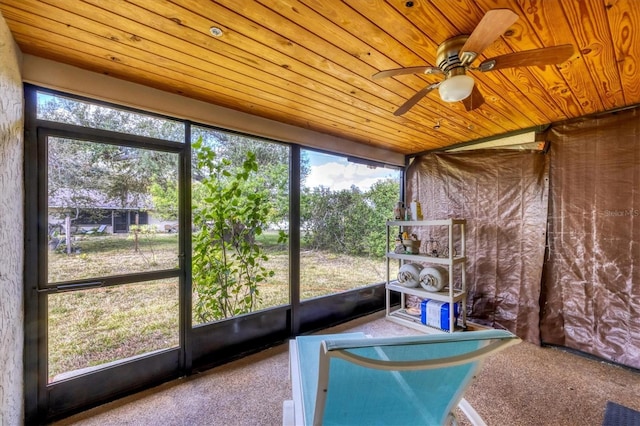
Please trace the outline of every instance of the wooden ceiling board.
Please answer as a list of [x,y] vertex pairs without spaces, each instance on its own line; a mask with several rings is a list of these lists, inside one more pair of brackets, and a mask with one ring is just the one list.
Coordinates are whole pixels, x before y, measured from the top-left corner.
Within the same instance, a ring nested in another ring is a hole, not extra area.
[[[332,36],[341,32],[340,28],[347,30],[348,34],[335,39],[340,40],[349,40],[349,46],[355,46],[352,55],[360,57],[374,68],[366,68],[363,78],[369,80],[370,75],[380,69],[399,67],[401,63],[407,63],[412,60],[422,64],[423,61],[386,33],[380,33],[379,28],[371,23],[362,26],[360,15],[346,4],[334,5],[336,9],[328,9],[326,3],[315,1],[307,2],[314,10],[329,18],[336,25],[331,31]],[[477,138],[489,135],[496,128],[490,129],[473,123],[465,112],[459,107],[451,110],[446,114],[450,120],[455,122],[456,126],[447,128],[439,134],[453,133],[454,137],[473,135]],[[435,77],[404,76],[398,79],[407,86],[410,90],[403,89],[409,97],[426,86],[436,81]],[[442,108],[446,106],[441,105],[434,110],[430,105],[422,105],[411,112],[418,113],[423,108],[427,108],[430,114],[443,116]],[[378,45],[367,45],[364,41],[370,41],[376,39],[380,39],[384,47],[372,52],[371,47]],[[308,19],[304,19],[304,23],[310,28],[314,27],[313,23],[320,20],[318,15],[311,15]],[[396,92],[399,90],[395,80],[389,79],[387,84],[393,84]],[[293,12],[293,7],[286,9],[279,7],[281,13]],[[397,104],[392,104],[389,109],[392,113],[397,108]],[[496,122],[502,121],[502,117],[490,116]],[[413,121],[406,121],[409,126]],[[388,52],[388,57],[382,52]],[[484,114],[490,114],[485,109]],[[299,12],[297,7],[294,13]],[[425,39],[422,35],[419,39]]]
[[[403,126],[398,123],[389,120],[388,115],[375,104],[380,102],[379,89],[376,94],[362,93],[359,98],[352,96],[353,85],[347,84],[341,79],[323,75],[321,81],[315,81],[305,77],[311,73],[316,73],[316,66],[322,66],[326,60],[310,50],[305,50],[292,56],[288,56],[268,46],[282,46],[286,50],[289,43],[279,35],[264,30],[256,25],[242,21],[242,28],[252,28],[251,33],[258,34],[261,39],[253,40],[237,31],[233,26],[223,27],[229,31],[229,37],[216,42],[215,50],[225,51],[228,58],[243,58],[248,55],[237,52],[233,52],[234,46],[245,47],[260,42],[262,59],[254,56],[247,62],[253,62],[256,69],[270,67],[275,79],[279,79],[285,73],[289,73],[288,82],[316,85],[315,90],[324,97],[328,93],[333,95],[334,99],[327,99],[327,105],[332,109],[339,110],[342,116],[351,118],[367,111],[373,111],[369,114],[364,114],[363,119],[370,123],[374,124],[381,121],[384,128],[392,128],[405,141],[422,135],[429,130],[423,126],[418,128]],[[206,11],[220,19],[225,19],[236,26],[239,19],[233,19],[225,9],[218,8]],[[186,27],[190,25],[202,28],[200,21],[201,17],[196,16],[181,22],[181,26]],[[197,31],[192,31],[188,38],[208,37]],[[153,9],[167,13],[162,7],[162,2],[158,2]],[[191,7],[195,10],[201,10],[203,6],[191,1]],[[252,69],[248,69],[245,79],[259,78],[259,76],[251,76]],[[301,60],[317,59],[308,66]],[[341,105],[337,100],[348,97],[346,103]],[[294,95],[298,92],[298,87],[290,87]],[[407,137],[402,134],[411,131],[415,133]],[[389,91],[388,96],[397,97],[395,93]],[[186,13],[182,12],[180,16],[184,17]],[[379,131],[374,127],[373,132]],[[385,136],[383,132],[380,136]]]
[[[393,37],[397,37],[396,46],[382,46],[377,49],[382,52],[387,51],[397,63],[379,69],[407,66],[435,65],[435,53],[440,42],[450,38],[457,33],[453,27],[445,25],[446,21],[442,16],[429,13],[430,9],[425,9],[425,14],[411,13],[406,15],[410,18],[419,17],[419,21],[413,22],[409,19],[400,22],[401,31],[394,32]],[[412,114],[420,108],[432,104],[437,104],[436,109],[431,111],[441,123],[455,120],[460,127],[468,130],[467,137],[474,132],[479,132],[479,137],[488,136],[495,133],[498,127],[505,132],[517,126],[510,116],[510,109],[492,103],[486,107],[469,113],[465,111],[461,103],[448,104],[440,100],[436,93],[430,95],[430,104],[420,103],[408,113]],[[368,18],[381,27],[391,26],[391,21],[399,19],[388,6],[380,4],[386,8],[379,11],[370,8],[360,9],[363,13],[373,12]],[[417,28],[435,28],[448,31],[436,34],[435,42]],[[441,76],[429,76],[425,81],[421,79],[419,87],[412,86],[413,90],[418,91],[427,85],[441,80]],[[414,51],[423,56],[405,54],[401,57],[394,55],[399,52],[412,52],[406,45],[413,46]],[[407,84],[417,77],[407,75],[396,78]],[[354,9],[363,4],[357,0],[349,1]],[[479,123],[491,123],[491,128],[487,129],[484,125]],[[474,113],[482,116],[482,120],[474,118]],[[433,26],[434,19],[443,25]],[[392,6],[398,10],[397,2],[393,2]],[[360,25],[355,24],[353,26],[357,32]],[[372,46],[378,46],[372,42]],[[393,110],[397,109],[396,105]]]
[[[434,65],[436,60],[435,55],[439,43],[460,33],[440,14],[432,13],[427,16],[432,24],[427,26],[428,21],[418,22],[416,27],[410,20],[400,21],[401,25],[394,24],[398,19],[391,8],[392,5],[401,17],[402,15],[396,1],[390,6],[383,3],[376,4],[377,8],[363,7],[369,3],[356,0],[347,0],[353,7],[358,9],[362,14],[382,28],[389,27],[401,29],[392,33],[403,46],[411,46],[424,59],[408,63],[400,63],[399,66]],[[516,129],[534,126],[536,122],[517,112],[519,110],[503,100],[512,97],[517,98],[513,90],[505,90],[504,85],[497,84],[500,94],[485,89],[486,107],[470,112],[465,112],[462,103],[449,104],[440,100],[437,93],[432,93],[425,99],[432,104],[437,104],[435,115],[435,121],[439,121],[445,128],[449,125],[458,123],[453,121],[456,117],[452,115],[453,110],[472,121],[461,125],[462,128],[483,133],[483,128],[477,123],[485,123],[491,126],[490,134],[482,133],[484,137]],[[434,41],[418,30],[417,27],[423,27],[445,29],[445,32],[440,31],[439,40]],[[404,116],[413,119],[413,114],[427,102],[421,101]],[[438,76],[430,76],[430,84],[442,79]],[[398,76],[398,80],[405,81],[412,76]],[[408,18],[419,14],[411,12],[406,14]],[[435,21],[440,25],[432,25]],[[468,139],[477,139],[472,136]],[[484,75],[479,77],[484,80]]]
[[[545,105],[544,112],[550,121],[559,121],[569,117],[583,115],[580,103],[570,90],[563,90],[566,86],[566,80],[556,66],[532,67],[515,68],[511,71],[518,75],[519,87],[542,88],[534,93],[538,98],[535,105]],[[527,19],[522,18],[513,24],[502,39],[509,49],[502,53],[508,53],[516,51],[530,50],[566,43],[542,43],[538,33]],[[537,2],[534,0],[524,5],[520,4],[516,5],[510,0],[478,0],[475,4],[482,9],[507,8],[512,10],[521,16],[525,16],[523,8],[530,10],[534,8],[531,4]],[[555,0],[550,0],[549,6],[555,5]],[[533,90],[530,95],[534,94]]]
[[[510,80],[514,78],[512,71],[507,70],[501,74],[496,72],[488,73],[472,72],[486,101],[486,108],[479,108],[484,111],[492,107],[505,117],[511,120],[511,124],[502,122],[502,126],[509,129],[530,127],[539,122],[547,122],[552,121],[537,106],[537,102],[530,102],[528,98],[521,96],[516,86],[512,85]],[[462,34],[469,34],[483,15],[472,2],[461,8],[463,2],[442,2],[438,9],[434,9],[429,17],[430,26],[425,25],[429,22],[416,21],[417,26],[429,28],[447,28],[447,32],[441,33],[439,37],[428,50],[432,56],[427,65],[435,65],[435,55],[438,45],[449,38]],[[512,52],[505,49],[497,51],[495,45],[485,51],[493,53],[487,57]],[[405,2],[396,1],[392,2],[397,10],[406,9]],[[522,110],[522,103],[526,103],[527,115],[522,115],[518,111]],[[458,24],[457,28],[447,21],[453,17]],[[488,119],[494,124],[500,122],[496,116]],[[381,18],[369,17],[373,19],[382,19],[387,14],[379,14]],[[461,104],[455,104],[448,107],[458,107],[462,109]],[[411,12],[407,16],[418,16],[421,15]],[[404,37],[403,32],[399,32],[397,37]],[[512,74],[510,77],[504,76],[508,73]],[[384,26],[392,26],[389,22]],[[499,44],[500,40],[496,40],[495,44]],[[359,0],[349,0],[354,3]],[[408,44],[411,44],[411,40],[407,40]],[[443,10],[442,14],[439,10]]]
[[[575,34],[578,48],[595,82],[600,98],[607,110],[624,106],[624,99],[613,46],[612,35],[607,18],[607,13],[604,2],[564,2],[562,6],[568,21]],[[619,31],[619,27],[614,29]]]
[[[638,77],[640,2],[633,0],[341,0],[109,0],[0,0],[0,10],[22,52],[27,53],[273,120],[404,154],[411,154],[640,103],[640,81]],[[520,18],[482,52],[472,65],[499,55],[564,44],[574,45],[574,54],[563,64],[502,69],[488,72],[468,70],[486,103],[468,113],[461,102],[451,104],[441,100],[436,88],[401,117],[392,113],[425,86],[444,80],[442,75],[401,75],[372,81],[371,76],[381,70],[413,66],[435,66],[437,46],[451,37],[472,32],[488,10],[509,8]],[[223,30],[223,36],[215,39],[208,31],[213,25]]]
[[[544,8],[539,7],[537,2],[529,0],[519,0],[519,4],[532,29],[545,46],[569,44],[577,47],[577,42],[572,31],[568,25],[554,25],[560,16],[564,17],[564,12],[560,3],[555,1],[547,3]],[[584,115],[592,111],[600,111],[605,109],[601,101],[596,87],[585,63],[581,58],[581,53],[576,47],[574,53],[570,59],[557,67],[562,74],[568,87],[558,87],[558,90],[566,90],[572,92],[578,101]]]
[[[208,84],[217,85],[217,81],[229,83],[224,90],[231,96],[244,92],[248,96],[257,91],[261,91],[261,97],[257,102],[264,98],[270,99],[270,95],[277,96],[277,99],[288,98],[288,106],[293,109],[281,113],[295,114],[297,110],[308,111],[322,111],[323,116],[316,117],[312,116],[300,117],[311,122],[324,121],[326,115],[333,119],[332,123],[343,124],[342,130],[346,131],[352,122],[338,116],[331,117],[332,112],[328,105],[335,104],[334,100],[329,100],[324,104],[313,104],[307,109],[302,108],[302,103],[309,107],[310,102],[299,94],[301,88],[297,87],[293,94],[285,93],[277,93],[279,84],[285,85],[286,81],[274,81],[258,67],[243,68],[244,64],[236,64],[236,70],[229,70],[216,66],[217,61],[224,62],[217,53],[208,51],[197,52],[198,47],[194,45],[189,54],[203,54],[208,54],[214,58],[211,62],[203,61],[197,56],[188,57],[178,50],[169,50],[171,59],[159,56],[155,59],[151,56],[143,59],[154,65],[166,66],[166,61],[171,60],[178,61],[171,67],[167,68],[166,74],[172,74],[172,68],[182,73],[189,74],[194,78],[202,77],[209,80],[195,86],[206,88]],[[126,32],[105,32],[100,28],[96,37],[116,42],[111,45],[118,51],[117,43],[129,43],[139,48],[142,43],[148,42],[149,38],[163,39],[164,33],[150,34],[148,29],[138,26],[139,34],[129,36]],[[396,132],[387,134],[388,126],[380,126],[376,131],[390,143],[397,139],[397,143],[402,144],[413,135],[405,136]],[[134,16],[138,19],[157,20],[150,17],[145,17],[141,11],[129,7],[125,9],[129,16]],[[161,45],[144,47],[145,49],[160,53],[167,49]],[[108,21],[115,18],[109,11],[104,10],[104,20]],[[171,46],[172,40],[162,40],[171,49],[178,49]],[[278,103],[272,103],[271,108],[280,108],[284,107]],[[137,24],[132,20],[126,27],[133,27]],[[90,43],[88,39],[75,36],[86,43]],[[366,135],[356,128],[359,137]],[[159,70],[159,74],[163,74],[163,70]],[[221,75],[226,79],[218,79]],[[253,78],[248,77],[252,72]],[[263,83],[265,80],[272,84]]]
[[[388,120],[394,119],[392,112],[397,104],[402,102],[403,98],[398,96],[399,91],[409,97],[415,92],[399,85],[396,81],[390,79],[379,85],[374,83],[369,77],[375,70],[350,54],[341,50],[332,56],[332,61],[328,61],[321,53],[332,49],[331,44],[317,36],[312,32],[301,27],[296,27],[292,33],[284,33],[286,40],[300,32],[304,34],[298,36],[299,43],[292,44],[286,43],[279,44],[263,37],[276,33],[261,31],[258,35],[264,38],[260,41],[265,45],[276,45],[279,49],[281,45],[283,53],[289,50],[295,50],[294,56],[301,61],[306,61],[311,69],[321,69],[337,81],[328,83],[329,87],[336,84],[340,86],[347,81],[343,92],[369,99],[373,103],[388,100],[388,106],[384,113],[378,113],[379,117],[384,117]],[[242,10],[244,16],[254,19],[269,22],[276,29],[282,23],[277,14],[265,9],[256,9],[252,7],[247,10]],[[441,139],[451,133],[454,139],[463,136],[466,132],[461,132],[455,128],[451,128],[446,132],[437,133],[424,125],[414,130],[424,133],[422,137],[429,136]],[[413,127],[411,123],[407,126],[399,120],[394,120],[404,127]],[[296,52],[302,48],[306,49],[299,54]],[[387,89],[381,91],[381,87]]]
[[640,78],[638,78],[638,61],[640,57],[640,37],[634,29],[640,27],[640,3],[636,0],[609,0],[605,2],[608,14],[609,28],[616,28],[619,30],[612,33],[616,60],[623,90],[625,104],[632,102],[640,97]]

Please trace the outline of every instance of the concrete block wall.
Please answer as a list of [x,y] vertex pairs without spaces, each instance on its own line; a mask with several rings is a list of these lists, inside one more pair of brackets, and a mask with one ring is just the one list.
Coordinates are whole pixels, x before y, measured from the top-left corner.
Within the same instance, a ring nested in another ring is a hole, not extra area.
[[23,315],[23,276],[24,250],[23,227],[24,223],[23,134],[23,92],[20,69],[21,53],[14,41],[3,17],[0,14],[0,425],[7,426],[19,425],[23,424],[23,345],[24,338]]

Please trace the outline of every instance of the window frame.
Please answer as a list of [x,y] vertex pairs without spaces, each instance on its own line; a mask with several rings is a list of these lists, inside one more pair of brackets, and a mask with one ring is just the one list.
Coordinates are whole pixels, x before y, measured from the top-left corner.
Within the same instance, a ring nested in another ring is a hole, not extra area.
[[[367,314],[384,310],[385,304],[384,283],[376,283],[342,293],[300,301],[300,200],[301,192],[300,173],[302,149],[324,152],[316,148],[239,132],[202,123],[170,117],[143,110],[89,98],[25,83],[24,88],[25,98],[25,255],[27,260],[24,273],[25,305],[25,353],[24,357],[25,419],[27,423],[64,417],[116,397],[116,395],[104,395],[84,401],[80,405],[59,407],[53,411],[48,404],[48,395],[38,391],[43,388],[36,373],[41,370],[43,349],[41,345],[46,338],[46,318],[42,318],[43,305],[46,306],[46,291],[38,286],[43,268],[33,268],[34,264],[41,264],[47,244],[43,242],[38,227],[41,201],[38,189],[41,180],[43,153],[38,151],[38,139],[44,128],[50,134],[81,134],[120,144],[124,138],[133,147],[149,148],[148,142],[153,139],[153,149],[181,152],[180,165],[180,190],[183,195],[179,201],[181,211],[179,227],[185,231],[180,240],[180,269],[141,274],[140,281],[167,276],[180,276],[184,281],[180,291],[181,354],[175,374],[160,377],[136,387],[125,387],[117,396],[132,393],[170,379],[212,367],[283,342],[296,335],[317,330]],[[209,324],[192,326],[191,241],[191,129],[193,125],[289,146],[289,304],[271,308]],[[37,118],[37,92],[50,94],[185,123],[185,142],[168,141],[42,120]],[[405,168],[376,162],[374,163],[400,170],[400,196],[404,191]],[[113,285],[131,278],[109,277]],[[370,160],[347,157],[366,164]],[[331,154],[346,156],[346,154],[324,151]]]

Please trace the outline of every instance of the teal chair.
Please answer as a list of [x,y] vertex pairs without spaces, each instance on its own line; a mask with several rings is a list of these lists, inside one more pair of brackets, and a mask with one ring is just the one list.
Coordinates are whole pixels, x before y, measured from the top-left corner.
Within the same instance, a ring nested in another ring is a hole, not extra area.
[[290,341],[290,363],[293,399],[284,403],[283,422],[284,426],[321,425],[439,425],[455,423],[454,411],[457,405],[474,425],[484,425],[484,421],[462,396],[480,369],[482,361],[485,357],[520,341],[514,334],[500,330],[475,331],[387,338],[368,338],[362,333],[302,336]]

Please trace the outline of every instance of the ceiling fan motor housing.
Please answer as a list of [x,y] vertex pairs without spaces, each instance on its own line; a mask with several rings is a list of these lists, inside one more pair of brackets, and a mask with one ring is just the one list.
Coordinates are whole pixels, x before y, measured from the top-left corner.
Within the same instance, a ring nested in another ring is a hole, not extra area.
[[438,66],[445,74],[445,79],[438,87],[441,99],[446,102],[455,102],[463,100],[470,96],[474,87],[474,79],[466,75],[466,66],[461,57],[460,52],[469,36],[461,35],[448,40],[442,43],[438,48],[436,61]]
[[466,67],[463,64],[460,57],[460,50],[464,45],[468,38],[468,35],[460,35],[447,40],[440,44],[437,50],[436,57],[436,64],[443,72],[446,76],[448,78],[458,75],[465,74]]
[[381,71],[373,75],[373,79],[409,74],[444,74],[444,81],[430,84],[417,92],[393,113],[397,116],[404,114],[425,96],[436,88],[440,94],[440,100],[451,103],[461,101],[466,111],[472,111],[485,103],[482,93],[476,87],[474,77],[465,74],[467,70],[484,72],[507,68],[525,66],[542,66],[561,63],[569,59],[574,51],[574,46],[569,44],[509,53],[485,60],[476,68],[471,65],[487,47],[505,33],[519,18],[518,14],[508,8],[499,8],[487,11],[470,35],[459,35],[446,40],[439,45],[436,54],[435,66],[414,66]]

